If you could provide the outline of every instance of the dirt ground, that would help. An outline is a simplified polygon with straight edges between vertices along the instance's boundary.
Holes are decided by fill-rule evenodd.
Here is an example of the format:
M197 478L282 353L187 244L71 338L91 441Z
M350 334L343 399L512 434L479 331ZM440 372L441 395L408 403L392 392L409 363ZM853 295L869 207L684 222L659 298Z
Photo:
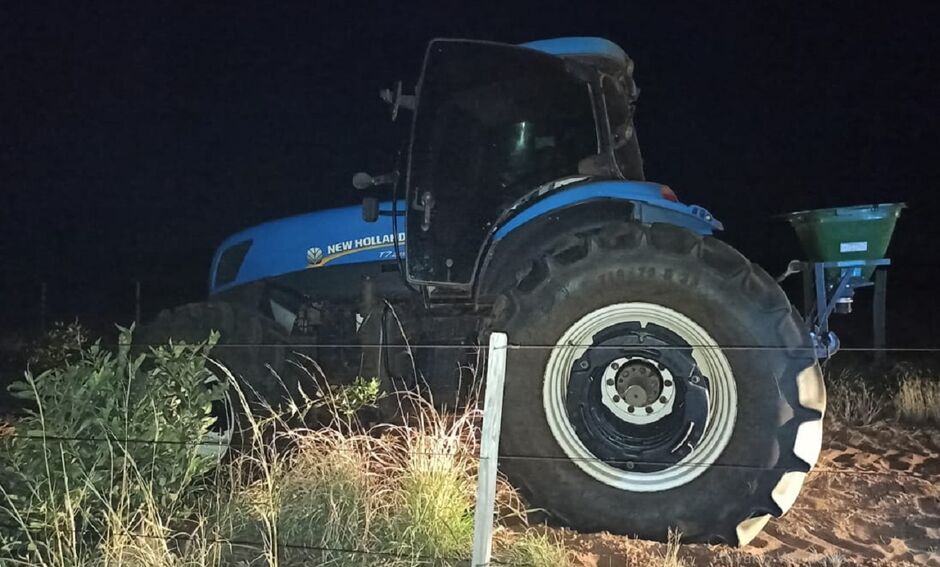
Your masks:
M860 566L919 566L940 567L940 429L921 430L883 423L850 428L828 423L820 463L809 477L797 502L787 515L770 523L762 534L744 549L734 549L720 546L682 545L678 559L689 566L814 566L837 567ZM661 565L665 545L605 534L587 535L558 531L582 566L601 567Z

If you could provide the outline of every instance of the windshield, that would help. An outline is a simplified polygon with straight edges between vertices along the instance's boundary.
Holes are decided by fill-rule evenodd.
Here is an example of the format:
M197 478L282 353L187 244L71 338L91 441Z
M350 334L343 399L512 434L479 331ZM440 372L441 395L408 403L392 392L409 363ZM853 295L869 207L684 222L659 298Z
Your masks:
M414 125L409 174L410 203L413 209L420 209L426 193L433 195L434 205L429 226L421 227L428 241L414 250L426 251L424 267L440 274L426 277L438 281L468 281L473 263L463 258L475 255L484 238L488 227L509 204L543 183L578 173L578 162L599 152L591 91L587 83L567 73L563 60L528 49L484 42L437 40L430 45L422 78ZM432 267L442 255L452 261L446 270ZM412 254L409 258L411 268L419 265ZM409 229L409 241L416 232Z
M416 185L440 193L463 192L509 198L545 182L576 173L579 160L597 153L597 139L589 86L565 73L563 62L553 57L533 56L529 50L499 48L499 58L486 57L488 43L442 42L434 47L441 50L432 61L434 67L426 70L421 89L413 155L418 168L414 172Z

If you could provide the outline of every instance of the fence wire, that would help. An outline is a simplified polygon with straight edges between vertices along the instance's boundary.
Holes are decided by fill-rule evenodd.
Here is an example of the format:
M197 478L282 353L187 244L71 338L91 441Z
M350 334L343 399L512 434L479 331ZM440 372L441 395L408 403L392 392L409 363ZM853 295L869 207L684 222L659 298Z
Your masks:
M483 345L460 344L426 343L393 344L383 343L309 343L298 340L286 342L221 343L216 345L213 350L248 348L346 349L373 348L397 348L419 350L429 350L434 349L451 350L486 349ZM647 347L654 350L669 351L697 349L732 351L774 351L815 353L816 349L811 346L724 345L696 344L681 345L659 345ZM566 349L619 350L644 345L598 345L582 343L570 343L554 345L542 344L510 344L506 348L510 350L562 350ZM940 353L940 347L840 347L838 353L850 352L861 353ZM137 347L152 348L167 346L167 343L102 341L100 345L107 348L122 347Z
M619 465L633 464L639 466L668 466L678 468L710 468L736 470L758 470L766 472L790 472L792 468L765 466L739 463L675 462L571 457L500 453L498 461L591 462ZM240 451L258 448L257 444L249 442L227 442L223 444L198 440L143 439L99 438L75 436L43 435L39 434L27 435L14 433L0 434L0 438L23 440L44 443L69 443L132 444L163 445L193 447L223 447ZM811 469L812 473L857 476L882 476L891 477L898 476L926 480L940 478L940 472L933 474L926 474L904 470L877 470L834 468L825 468L817 466ZM454 453L427 451L409 451L410 455L428 457L449 457ZM357 453L358 449L347 447L331 447L331 451ZM479 458L478 453L473 456Z

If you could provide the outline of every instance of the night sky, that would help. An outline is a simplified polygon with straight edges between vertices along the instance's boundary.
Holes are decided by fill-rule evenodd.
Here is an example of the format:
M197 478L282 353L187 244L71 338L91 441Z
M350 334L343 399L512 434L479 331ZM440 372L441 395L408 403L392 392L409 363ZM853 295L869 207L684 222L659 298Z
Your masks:
M491 7L443 2L273 3L246 10L194 2L140 8L136 3L4 2L0 12L0 246L4 329L37 324L40 281L47 281L50 315L126 321L132 316L132 280L142 280L145 312L204 296L210 253L228 233L272 218L355 201L349 178L358 170L377 172L388 169L407 129L407 120L392 124L376 92L399 78L413 86L426 42L433 37L464 37L513 43L566 35L600 35L619 43L636 62L636 80L641 89L637 125L649 179L670 184L684 201L707 206L727 227L723 237L776 275L799 252L788 227L770 217L794 209L903 200L908 203L891 249L889 338L896 344L940 346L940 310L935 306L940 242L937 224L940 184L940 66L934 45L940 14L936 3L842 2L827 8L811 3L631 3L622 1L603 3L492 3Z

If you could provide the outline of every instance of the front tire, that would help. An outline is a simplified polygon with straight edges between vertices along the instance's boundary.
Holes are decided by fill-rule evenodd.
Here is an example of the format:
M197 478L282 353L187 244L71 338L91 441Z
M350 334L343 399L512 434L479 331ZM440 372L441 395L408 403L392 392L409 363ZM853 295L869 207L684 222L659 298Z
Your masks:
M266 405L276 407L298 391L297 370L286 363L291 343L273 321L256 312L226 302L199 302L162 310L154 320L140 327L134 335L136 348L143 349L167 344L171 341L192 344L206 341L212 332L219 332L219 341L208 355L217 363L217 379L224 382L234 378L235 384L244 397L244 402L234 388L227 390L228 401L212 409L216 420L206 447L219 444L225 452L229 443L242 446L250 440L248 414L255 413L264 416Z
M509 351L501 449L503 467L534 503L571 527L587 531L606 531L663 540L671 528L680 531L684 540L746 544L772 516L782 515L794 502L805 476L819 455L825 397L821 375L807 334L782 290L767 274L724 243L670 225L617 223L578 236L560 239L528 267L496 303L492 329L507 332L511 343L530 346Z

